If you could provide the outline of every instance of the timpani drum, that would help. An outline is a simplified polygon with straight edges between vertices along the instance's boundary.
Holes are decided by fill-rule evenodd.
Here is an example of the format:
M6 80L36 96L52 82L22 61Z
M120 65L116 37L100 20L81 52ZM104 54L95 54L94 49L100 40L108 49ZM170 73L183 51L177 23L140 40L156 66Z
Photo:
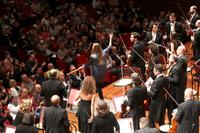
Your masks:
M168 132L172 126L173 125L170 125L166 124L168 125L163 125L159 127L160 132L163 133L168 133Z
M131 84L132 82L132 80L127 78L128 79L121 79L113 83L114 86L119 87L125 87Z

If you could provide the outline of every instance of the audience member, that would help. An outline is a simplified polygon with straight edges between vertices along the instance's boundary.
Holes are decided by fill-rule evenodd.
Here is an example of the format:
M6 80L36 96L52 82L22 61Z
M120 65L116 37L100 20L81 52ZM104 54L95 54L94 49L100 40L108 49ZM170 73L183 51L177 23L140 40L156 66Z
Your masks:
M69 123L67 111L64 109L60 108L60 97L58 95L54 95L51 97L51 101L52 105L51 106L46 108L44 112L44 120L43 125L46 131L46 133L66 133L69 129L70 124Z

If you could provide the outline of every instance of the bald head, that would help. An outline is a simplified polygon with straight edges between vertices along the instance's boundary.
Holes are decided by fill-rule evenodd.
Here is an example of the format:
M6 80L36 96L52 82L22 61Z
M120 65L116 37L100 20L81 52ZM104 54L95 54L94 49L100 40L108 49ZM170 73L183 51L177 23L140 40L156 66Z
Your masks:
M51 97L51 101L53 105L59 105L60 101L60 97L58 95L54 95Z
M193 90L191 88L187 88L185 91L185 100L188 100L193 98Z
M177 54L178 56L181 55L185 54L186 50L185 46L182 45L178 47L177 50Z
M200 27L200 20L197 20L195 24L197 26L195 27Z

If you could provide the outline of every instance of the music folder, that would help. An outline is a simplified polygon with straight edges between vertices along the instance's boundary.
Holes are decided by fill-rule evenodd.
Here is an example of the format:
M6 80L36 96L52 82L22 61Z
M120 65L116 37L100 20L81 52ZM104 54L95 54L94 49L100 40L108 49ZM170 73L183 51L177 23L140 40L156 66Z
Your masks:
M114 97L113 100L114 105L116 112L121 112L121 105L123 102L123 101L127 99L127 96L117 96L119 97Z
M75 99L76 97L78 92L80 91L76 89L71 89L70 92L68 100L68 104L77 105L78 105L78 99L76 102Z
M5 125L5 133L15 133L16 127L11 125Z
M118 121L118 122L120 126L120 132L123 133L133 133L134 131L133 127L133 123L132 118L121 118L116 120Z

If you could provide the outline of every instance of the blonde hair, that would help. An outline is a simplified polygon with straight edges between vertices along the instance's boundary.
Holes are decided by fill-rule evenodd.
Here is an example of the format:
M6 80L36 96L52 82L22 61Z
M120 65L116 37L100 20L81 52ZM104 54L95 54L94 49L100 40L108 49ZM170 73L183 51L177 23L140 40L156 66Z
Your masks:
M94 53L98 54L98 62L99 64L103 64L103 60L102 47L99 43L93 43L93 45L92 49L91 54L96 54Z
M81 93L83 93L85 95L91 94L95 94L96 92L96 85L95 80L92 76L89 76L85 77L85 78L82 83L81 88Z
M19 108L21 111L22 112L26 112L30 111L32 103L31 100L22 100L22 103L20 103Z

